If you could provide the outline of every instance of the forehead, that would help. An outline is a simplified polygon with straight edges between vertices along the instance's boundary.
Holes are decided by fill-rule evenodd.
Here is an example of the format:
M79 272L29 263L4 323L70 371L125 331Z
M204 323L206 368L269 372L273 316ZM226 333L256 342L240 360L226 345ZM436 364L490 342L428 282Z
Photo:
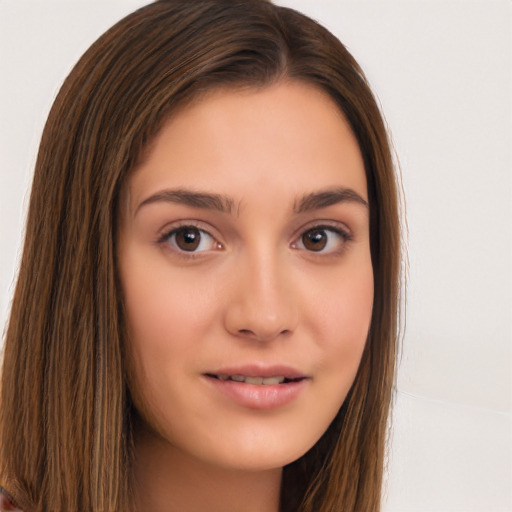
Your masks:
M128 180L131 202L136 203L163 188L193 188L225 194L238 198L258 191L284 198L303 194L313 189L341 186L351 188L367 200L366 181L363 160L355 137L340 109L328 95L314 86L298 82L284 82L259 89L223 89L213 91L177 111L164 125L148 149L144 161Z

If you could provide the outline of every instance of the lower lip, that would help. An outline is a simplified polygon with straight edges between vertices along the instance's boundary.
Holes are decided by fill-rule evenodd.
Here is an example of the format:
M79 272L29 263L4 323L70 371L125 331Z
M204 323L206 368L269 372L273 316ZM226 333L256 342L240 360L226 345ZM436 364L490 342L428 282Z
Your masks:
M298 397L303 391L307 383L308 379L273 385L257 385L228 380L222 380L206 376L204 377L210 384L216 390L232 401L243 407L254 409L273 409L286 406Z

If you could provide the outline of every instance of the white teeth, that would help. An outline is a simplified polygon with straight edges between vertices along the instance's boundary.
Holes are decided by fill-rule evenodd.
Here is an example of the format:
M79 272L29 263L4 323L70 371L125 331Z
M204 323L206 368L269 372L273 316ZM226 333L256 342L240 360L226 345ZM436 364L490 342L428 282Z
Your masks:
M263 378L259 377L246 377L244 381L245 383L257 385L262 385L264 380Z
M262 384L265 385L271 385L283 383L285 379L283 376L278 376L274 377L266 378L262 379Z
M222 381L231 380L238 382L244 382L249 384L258 385L274 385L283 383L285 380L285 376L277 376L265 378L259 377L254 377L239 375L224 375L220 374L216 376Z

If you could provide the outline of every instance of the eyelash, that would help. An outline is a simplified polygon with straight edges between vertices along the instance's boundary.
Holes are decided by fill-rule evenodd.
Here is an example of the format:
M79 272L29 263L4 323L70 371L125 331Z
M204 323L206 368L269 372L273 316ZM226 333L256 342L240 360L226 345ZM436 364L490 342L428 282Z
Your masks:
M346 244L352 241L352 234L347 230L340 227L326 224L322 224L309 227L301 232L300 236L296 239L297 241L292 244L292 249L305 250L312 255L325 256L323 257L340 255L346 247ZM313 232L324 233L322 234L329 233L339 237L338 243L328 239L326 243L336 244L336 247L325 251L323 246L319 251L309 250L305 247L304 238L307 234L315 233Z
M345 248L346 244L352 240L352 236L349 231L340 227L326 224L312 225L306 229L301 231L301 233L291 245L294 250L304 250L312 255L327 256L339 255ZM178 255L185 258L196 258L203 252L209 251L209 249L197 251L195 246L191 251L184 250L176 245L176 236L188 229L197 231L200 235L198 246L202 244L204 235L212 239L211 243L217 245L212 250L220 250L223 246L208 231L193 223L189 222L172 228L161 235L156 242L160 245L165 245ZM340 238L338 243L328 239L325 243L335 243L339 246L324 252L325 246L318 250L309 249L304 245L304 236L315 232L321 234L329 233ZM170 243L172 238L174 238L174 242Z
M177 236L181 232L188 230L195 230L200 233L199 244L203 243L202 239L204 235L211 238L216 245L216 249L222 249L222 244L216 240L214 236L209 233L208 231L193 223L189 222L175 227L162 234L157 241L158 244L167 246L178 255L185 258L193 258L198 257L200 253L205 251L187 251L176 246L176 242L171 245L170 239Z

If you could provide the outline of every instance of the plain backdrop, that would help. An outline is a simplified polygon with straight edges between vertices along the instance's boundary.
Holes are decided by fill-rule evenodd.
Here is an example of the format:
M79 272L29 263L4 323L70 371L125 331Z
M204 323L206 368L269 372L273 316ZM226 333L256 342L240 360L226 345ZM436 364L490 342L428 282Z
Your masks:
M400 1L283 0L278 2L305 12L331 29L351 51L364 69L385 113L400 164L407 207L409 267L407 281L406 319L396 391L384 512L512 512L512 422L511 418L512 262L511 204L512 82L511 4L509 0L465 1L446 0ZM148 1L121 0L0 0L0 325L5 325L19 256L30 181L43 124L57 90L79 56L110 24Z

